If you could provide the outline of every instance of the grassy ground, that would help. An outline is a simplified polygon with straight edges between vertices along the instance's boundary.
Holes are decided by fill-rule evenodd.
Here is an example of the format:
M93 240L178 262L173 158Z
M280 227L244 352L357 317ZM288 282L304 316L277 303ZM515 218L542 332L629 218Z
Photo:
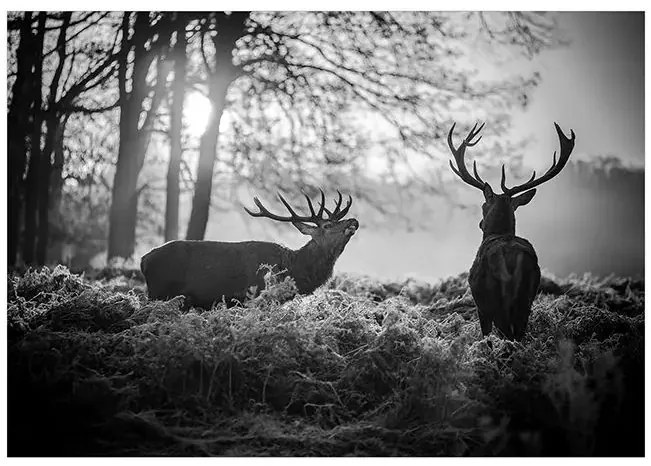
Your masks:
M615 278L545 279L530 319L527 337L520 345L492 336L483 340L465 275L433 285L415 282L381 283L362 277L339 276L310 296L299 296L280 305L293 291L291 282L277 283L257 298L237 307L216 306L212 310L186 309L181 297L165 302L148 302L138 273L108 270L80 276L61 267L8 274L8 427L10 455L622 455L643 455L644 435L644 288L641 282Z

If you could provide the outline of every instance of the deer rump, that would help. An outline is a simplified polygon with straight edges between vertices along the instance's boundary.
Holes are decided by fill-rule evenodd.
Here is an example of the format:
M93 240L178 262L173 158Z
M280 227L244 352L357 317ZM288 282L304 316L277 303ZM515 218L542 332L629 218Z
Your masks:
M531 244L526 240L517 236L507 235L489 237L482 242L469 274L469 281L473 297L477 305L483 336L489 335L493 323L507 338L519 340L524 336L532 304L540 283L540 271L536 254Z
M210 241L177 240L169 242L151 251L141 258L141 271L146 278L149 299L169 299L183 294L194 306L209 307L215 302L225 300L227 304L232 304L232 300L244 301L248 289L252 286L257 286L258 293L264 286L264 271L258 270L261 264L275 265L274 271L279 272L285 269L290 250L277 244L267 242L251 241L234 243Z

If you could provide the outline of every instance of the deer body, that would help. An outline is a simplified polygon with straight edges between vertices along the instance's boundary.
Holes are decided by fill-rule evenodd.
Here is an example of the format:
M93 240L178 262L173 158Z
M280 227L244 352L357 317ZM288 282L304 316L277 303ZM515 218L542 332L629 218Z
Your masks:
M483 191L485 201L482 208L483 217L479 227L483 232L483 239L469 273L469 285L478 310L482 333L485 337L491 332L493 324L509 339L521 340L524 336L532 306L540 281L540 270L536 253L530 242L515 235L515 212L518 207L528 204L536 193L535 187L556 176L564 167L574 146L574 132L569 139L562 132L559 126L555 125L561 145L561 154L557 165L555 153L553 165L542 177L535 179L535 172L529 181L521 185L510 188L506 187L504 166L502 166L501 194L495 194L489 184L483 181L477 173L476 164L473 165L474 176L469 173L464 162L465 149L476 144L481 138L474 140L483 127L474 127L459 147L455 148L452 142L453 125L448 135L448 143L456 161L456 167L450 162L453 172L466 183Z
M469 272L469 282L472 294L478 309L479 318L483 335L487 335L491 332L493 323L507 338L520 340L524 335L534 297L540 283L540 271L536 254L534 248L526 239L508 234L506 235L492 235L483 240Z
M141 261L141 269L146 280L150 299L166 299L181 295L186 296L194 306L209 307L215 302L224 300L230 305L233 300L244 301L251 287L255 286L258 293L264 288L264 276L266 271L259 269L264 263L273 266L274 273L282 272L280 277L292 276L300 294L309 294L328 280L332 274L335 263L359 225L356 219L341 220L351 205L340 211L341 196L338 205L332 213L325 209L323 196L319 218L297 216L292 210L293 216L283 221L291 221L301 232L312 236L311 240L299 250L292 250L276 243L257 241L227 242L178 240L169 242L145 254ZM256 204L261 208L259 213L246 212L254 216L266 216L271 215L256 198ZM330 213L330 218L322 219L323 211ZM305 223L309 221L319 224L315 228Z

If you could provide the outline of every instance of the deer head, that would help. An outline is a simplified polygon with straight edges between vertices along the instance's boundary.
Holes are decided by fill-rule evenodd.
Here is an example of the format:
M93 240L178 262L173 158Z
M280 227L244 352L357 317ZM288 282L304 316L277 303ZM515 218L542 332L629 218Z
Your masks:
M485 199L482 209L483 218L480 225L485 237L497 234L515 234L515 210L520 206L528 204L536 194L536 187L556 176L566 164L575 144L575 135L572 129L570 139L565 136L558 124L554 123L560 142L560 156L557 162L555 151L552 165L543 176L536 178L535 170L529 181L509 189L506 184L505 168L502 164L502 171L501 184L502 194L495 194L491 186L480 177L477 171L476 162L473 162L473 170L474 176L469 173L465 165L464 157L466 148L476 145L482 137L476 138L484 126L483 123L478 129L476 124L459 146L455 149L452 137L456 122L449 131L447 141L456 163L456 167L450 160L450 165L454 173L466 183L482 191Z
M297 214L291 206L279 192L278 197L290 213L290 216L282 216L272 213L266 209L258 198L254 196L254 202L258 208L258 212L251 211L245 207L246 212L253 217L264 217L283 222L291 222L302 234L310 236L318 247L333 253L338 256L359 227L359 222L354 218L343 220L352 205L352 199L350 195L346 206L341 209L343 199L342 194L338 191L338 198L334 209L330 211L325 205L325 193L320 189L321 197L319 209L317 213L308 195L304 194L311 214L306 216Z

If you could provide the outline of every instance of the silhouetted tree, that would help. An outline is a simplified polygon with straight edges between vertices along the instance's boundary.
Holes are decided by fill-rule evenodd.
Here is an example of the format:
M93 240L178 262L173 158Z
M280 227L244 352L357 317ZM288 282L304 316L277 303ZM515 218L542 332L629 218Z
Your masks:
M227 104L230 124L219 137L221 160L234 179L268 190L281 189L296 193L298 187L313 193L317 185L343 185L361 198L372 199L357 182L366 169L362 160L372 148L390 166L406 162L415 155L432 156L456 114L484 115L490 112L491 128L498 134L508 128L508 107L527 104L526 95L537 82L537 76L513 76L495 81L480 79L468 57L472 38L492 43L496 54L501 55L501 45L523 50L530 55L553 43L554 20L543 14L525 13L347 12L257 12L249 15L219 15L209 44L200 44L203 52L208 45L211 56L220 57L222 66L207 71L208 89L219 90L217 96L226 95L225 103L213 97L214 113L203 140L187 238L203 239L210 203L212 173L217 152L213 148L218 138L219 118ZM492 153L508 153L514 146L494 145ZM381 139L371 145L370 126ZM412 170L411 178L419 176Z
M197 167L195 189L192 205L192 209L186 235L186 239L203 239L208 219L212 187L213 172L217 151L220 124L226 105L227 93L231 84L241 73L241 69L233 64L232 55L236 42L245 32L245 23L249 16L248 12L235 12L230 14L222 13L210 14L203 25L201 44L201 52L207 76L206 81L209 98L212 104L212 109L205 132L201 137ZM204 43L207 38L212 43L211 60L204 49Z
M169 134L170 150L166 192L165 239L178 237L179 178L190 173L183 157L183 100L188 88L200 86L214 105L205 131L199 141L191 212L186 237L203 239L213 195L227 193L229 202L237 202L237 190L231 187L246 184L257 189L313 193L317 186L336 186L354 193L357 199L375 199L365 177L369 153L387 166L387 176L396 175L415 158L436 155L452 119L463 114L466 121L490 114L491 128L497 136L508 126L510 106L527 104L527 96L538 76L508 76L489 81L478 74L468 52L486 42L494 58L511 49L530 55L556 43L552 16L535 13L337 12L136 13L56 12L10 14L10 99L8 111L9 263L17 262L19 237L24 239L23 254L27 260L43 263L51 230L65 231L60 202L85 175L74 164L87 163L104 168L92 176L93 186L111 190L108 236L108 257L131 257L135 244L139 194L152 186L140 176L152 133ZM116 152L99 157L96 150L77 147L91 140L85 133L98 130L95 124L84 125L98 114L119 142ZM413 170L391 180L407 184L423 175ZM513 146L499 144L494 137L492 155L512 152ZM151 153L151 170L156 171L166 159ZM175 66L170 100L166 81ZM212 188L217 171L221 176L218 190ZM153 189L143 198L149 203ZM114 168L109 159L117 154Z
M52 173L52 157L56 144L62 144L62 111L56 108L57 104L57 95L66 60L66 36L71 20L72 12L64 12L55 49L58 62L50 83L47 101L47 110L45 114L45 137L40 166L38 185L38 239L36 247L36 259L39 264L45 264L49 237L49 216L51 207L50 196Z
M39 12L35 37L35 58L32 76L33 101L31 119L31 130L29 150L29 161L25 184L25 225L23 247L23 260L28 264L34 261L38 206L38 184L40 180L41 158L41 143L43 115L41 110L42 106L42 95L41 86L43 67L43 51L45 31L46 12Z
M32 33L32 12L26 12L23 16L16 19L20 33L16 56L16 76L12 87L11 98L7 117L8 123L8 200L8 264L14 264L17 260L21 230L24 201L24 181L25 165L27 161L30 118L30 109L33 105L35 82L33 76L37 49L36 38Z
M121 43L118 61L118 86L120 98L120 121L119 125L120 139L115 175L113 182L108 244L108 257L130 257L134 251L138 198L141 191L137 186L138 178L144 162L152 125L158 108L163 98L167 79L170 69L162 58L167 50L172 29L170 15L151 15L145 11L134 13L124 13L121 28ZM148 80L149 69L155 61L156 81L151 93ZM135 16L134 23L131 27L131 16ZM132 52L133 60L129 59Z
M114 57L110 46L102 46L102 38L81 41L78 37L91 28L97 28L94 32L97 37L100 23L109 13L40 13L38 15L37 33L32 35L33 21L31 13L11 18L9 22L10 28L31 32L29 38L21 32L16 53L16 72L10 98L9 130L15 137L9 140L10 164L10 195L12 199L10 211L10 264L16 261L16 236L23 226L23 262L45 264L51 220L50 213L59 210L62 159L65 124L71 114L79 112L101 112L110 109L114 104L97 105L98 90L111 76ZM26 134L20 118L21 108L30 108L28 119L31 130ZM95 96L90 107L83 100L91 91ZM25 86L25 72L31 76L31 86ZM53 41L55 45L46 50Z
M165 227L164 240L169 241L178 238L179 216L179 200L180 190L179 181L182 158L182 149L183 107L185 95L187 67L187 46L186 29L188 22L188 17L182 13L177 13L175 20L175 44L172 50L172 58L174 62L174 78L172 86L170 109L170 127L169 131L170 145L170 159L168 165L165 216Z

